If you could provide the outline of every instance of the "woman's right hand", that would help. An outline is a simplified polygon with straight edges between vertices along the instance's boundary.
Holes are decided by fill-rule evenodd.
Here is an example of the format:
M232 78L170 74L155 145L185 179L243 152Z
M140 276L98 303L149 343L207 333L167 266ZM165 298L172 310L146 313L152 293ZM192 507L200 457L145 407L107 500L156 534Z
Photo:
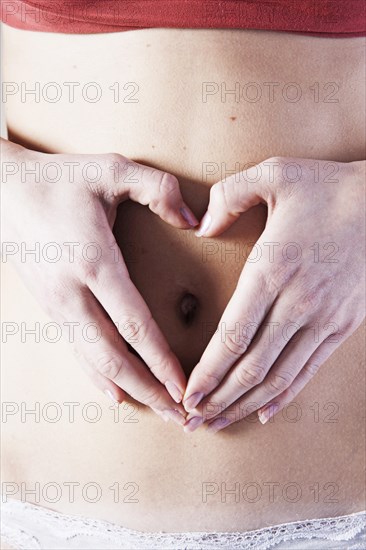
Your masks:
M183 425L185 412L180 402L186 386L186 379L180 364L153 318L145 302L132 282L112 231L118 205L128 199L147 206L163 220L177 228L188 229L199 223L183 201L177 180L173 175L133 162L118 154L86 155L48 154L31 151L1 139L3 154L2 181L3 240L4 262L11 256L24 281L49 315L72 335L75 353L96 385L116 401L121 402L127 393L137 401L150 407L166 419L170 418ZM142 359L129 351L127 341Z

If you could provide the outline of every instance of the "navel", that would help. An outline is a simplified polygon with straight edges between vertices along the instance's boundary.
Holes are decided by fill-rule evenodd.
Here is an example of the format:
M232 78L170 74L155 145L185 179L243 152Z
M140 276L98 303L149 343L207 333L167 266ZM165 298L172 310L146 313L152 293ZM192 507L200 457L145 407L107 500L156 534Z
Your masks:
M184 293L179 300L178 305L178 312L181 319L184 324L188 326L193 322L196 316L199 304L198 298L194 295L190 293Z

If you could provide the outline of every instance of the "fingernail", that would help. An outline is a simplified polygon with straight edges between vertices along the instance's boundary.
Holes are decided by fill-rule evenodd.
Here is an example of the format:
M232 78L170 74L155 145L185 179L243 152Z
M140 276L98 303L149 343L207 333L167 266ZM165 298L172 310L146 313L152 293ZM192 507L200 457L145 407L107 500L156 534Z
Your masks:
M176 403L180 403L182 400L183 394L173 382L169 381L165 382L165 386L168 392L174 400Z
M184 401L184 405L185 409L189 412L195 408L200 402L204 396L204 393L200 392L196 392L191 395Z
M230 422L231 421L227 418L222 417L217 419L216 419L212 422L208 424L208 426L207 430L211 433L215 433L220 430L226 427Z
M184 206L180 208L180 212L183 218L187 223L193 227L197 226L199 223L199 222L192 212L191 211L191 210Z
M105 390L104 392L107 397L111 400L112 400L115 405L119 405L118 400L117 401L110 390Z
M267 405L263 408L258 411L258 417L260 421L263 425L272 417L276 414L280 406L276 403L272 403Z
M196 236L199 237L203 236L205 234L209 227L211 223L211 216L207 211L200 222L200 226L198 229L195 233Z
M188 433L192 432L198 428L203 422L203 418L195 416L196 417L192 417L183 427L184 432Z
M182 413L175 409L164 409L162 412L170 419L176 423L177 424L182 426L185 423L186 419L184 415Z

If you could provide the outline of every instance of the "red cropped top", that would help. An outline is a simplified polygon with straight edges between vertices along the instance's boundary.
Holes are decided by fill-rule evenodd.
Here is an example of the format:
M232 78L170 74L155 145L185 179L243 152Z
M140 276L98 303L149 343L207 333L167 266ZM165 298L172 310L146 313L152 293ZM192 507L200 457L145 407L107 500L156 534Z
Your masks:
M251 29L294 32L327 37L347 37L366 36L366 0L133 0L1 0L1 20L8 25L21 29L47 32L68 33L98 33L115 32L157 27L176 28L212 28Z

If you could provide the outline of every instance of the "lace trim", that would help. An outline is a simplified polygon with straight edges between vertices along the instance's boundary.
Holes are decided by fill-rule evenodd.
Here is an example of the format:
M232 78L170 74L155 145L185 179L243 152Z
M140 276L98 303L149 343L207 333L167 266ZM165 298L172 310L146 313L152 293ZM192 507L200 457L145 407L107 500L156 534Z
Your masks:
M364 543L366 539L366 511L345 516L293 522L241 533L207 533L203 532L187 533L148 533L131 530L108 522L75 516L64 515L41 507L15 500L10 500L2 505L1 536L6 543L20 550L61 549L78 549L157 550L169 549L180 550L219 550L224 549L267 550L280 543L289 541L317 539L332 541L349 541L363 532L362 545L351 546L353 548L365 548ZM335 544L329 548L336 548Z

